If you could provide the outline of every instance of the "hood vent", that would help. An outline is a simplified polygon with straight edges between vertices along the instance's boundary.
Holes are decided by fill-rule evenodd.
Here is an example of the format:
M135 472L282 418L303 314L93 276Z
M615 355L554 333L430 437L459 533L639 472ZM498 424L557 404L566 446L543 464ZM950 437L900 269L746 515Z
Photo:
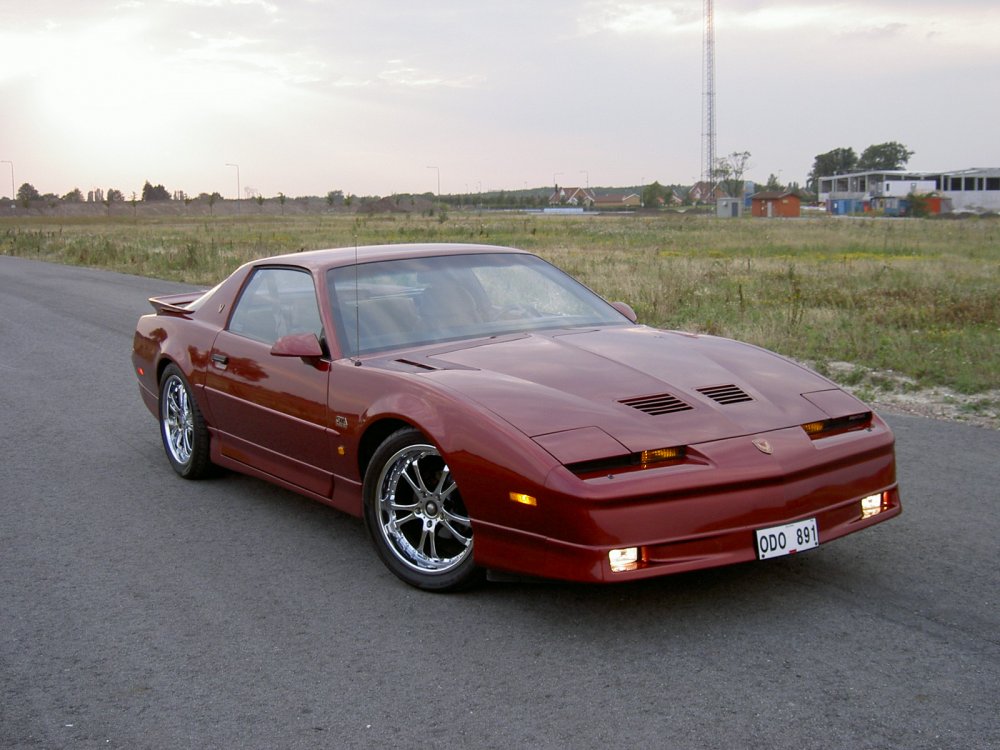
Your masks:
M395 360L395 363L406 366L418 369L430 371L437 371L439 368L424 362L420 362L412 360L399 358Z
M745 402L753 401L753 398L737 386L732 384L699 388L698 387L697 391L717 402L724 405L728 405Z
M648 396L625 399L619 402L648 414L656 416L693 409L689 405L670 394L660 394L658 395Z

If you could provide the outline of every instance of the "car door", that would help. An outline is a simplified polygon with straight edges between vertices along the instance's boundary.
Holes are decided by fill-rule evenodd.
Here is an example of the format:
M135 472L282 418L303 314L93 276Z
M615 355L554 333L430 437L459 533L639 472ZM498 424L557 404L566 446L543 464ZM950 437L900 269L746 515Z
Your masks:
M208 362L205 391L223 455L312 492L327 496L332 493L332 469L327 402L329 359L285 357L271 354L272 344L286 334L313 333L324 340L313 278L306 270L281 267L264 267L256 269L242 290L225 329L217 335Z

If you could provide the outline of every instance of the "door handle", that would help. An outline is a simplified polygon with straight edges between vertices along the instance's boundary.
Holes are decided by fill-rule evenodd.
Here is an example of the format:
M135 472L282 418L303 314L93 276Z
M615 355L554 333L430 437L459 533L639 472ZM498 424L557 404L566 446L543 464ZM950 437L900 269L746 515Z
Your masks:
M225 370L227 367L229 359L227 355L216 353L211 354L211 359L214 365L219 369Z

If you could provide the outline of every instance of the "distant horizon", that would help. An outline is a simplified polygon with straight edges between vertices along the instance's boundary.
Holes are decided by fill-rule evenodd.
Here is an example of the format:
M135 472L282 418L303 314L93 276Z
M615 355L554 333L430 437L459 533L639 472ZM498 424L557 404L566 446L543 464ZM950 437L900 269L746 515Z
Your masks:
M582 183L561 183L545 185L514 187L495 187L469 192L441 192L440 196L483 195L503 192L516 193L552 191L558 187L565 188L612 191L631 189L640 190L651 185L655 182L666 188L680 187L689 189L703 180L699 177L692 182L653 180L643 184L595 185L588 186ZM154 186L162 185L170 194L181 192L189 199L217 192L223 200L254 200L258 195L236 197L230 192L200 190L196 193L180 188L175 188L153 180L143 180L143 185L135 190L125 190L113 185L103 187L96 184L85 189L75 185L64 191L43 190L29 180L15 179L15 197L8 198L9 189L0 188L0 200L16 199L16 193L24 183L32 185L42 196L54 196L61 199L78 188L85 197L90 191L100 190L106 193L110 190L120 190L128 201L133 193L139 195L147 181ZM438 195L432 190L359 193L337 187L321 193L283 194L287 199L316 197L323 198L331 192L341 192L345 195L364 198L404 195ZM894 170L872 169L858 169L846 174L860 174L872 172L893 172L930 174L935 173L949 173L972 169L1000 169L983 163L972 166L960 166L943 169L929 169L906 167ZM788 187L796 185L796 189L808 192L807 179L799 180L780 181L781 186ZM765 185L768 180L746 177L744 181L758 185ZM281 191L272 195L263 195L265 200L281 198ZM0 185L4 185L4 175L0 170ZM821 175L827 177L834 175Z
M541 186L522 188L498 188L475 193L444 193L437 195L433 191L359 194L338 190L331 190L324 194L278 195L245 195L239 198L221 193L217 194L219 200L231 202L254 202L259 199L265 201L280 201L283 196L288 201L314 199L326 200L329 193L340 193L342 197L363 200L376 200L395 197L426 197L432 199L454 199L467 196L532 195L550 196L556 187L569 190L587 190L599 197L604 194L613 194L625 191L640 192L654 184L650 183L646 185L613 185L588 187L580 185ZM38 200L53 198L64 202L99 203L105 200L109 191L120 189L95 187L85 191L79 188L72 188L64 193L40 192ZM121 201L128 203L135 199L140 202L175 201L196 201L214 195L204 190L194 194L179 190L175 191L163 185L169 196L144 200L141 196L141 190L122 192ZM691 190L700 180L690 184L657 182L662 188ZM66 197L75 190L80 190L82 197L79 201L72 201ZM0 202L11 202L11 198L0 194ZM744 181L762 188L764 184L751 180ZM101 199L90 197L98 190L102 195ZM796 189L802 192L812 192L801 186ZM183 193L183 197L178 197L177 193Z
M432 191L359 194L338 189L334 189L322 194L283 195L288 200L311 198L325 198L332 192L363 199L402 196L458 197L466 195L521 194L553 193L556 187L567 189L585 189L593 192L634 190L639 191L650 186L652 182L645 185L613 185L599 186L569 185L524 187L520 188L497 188L474 193L443 193L439 196ZM44 192L28 181L25 181L37 190L41 197L53 197L62 200L75 190L79 190L83 196L82 202L94 202L87 199L88 194L99 190L105 195L111 190L120 190L125 201L130 200L133 193L140 198L142 190L126 191L112 186L107 188L96 187L85 190L75 187L61 193L49 191ZM193 193L181 190L171 190L169 186L163 185L170 196L159 200L179 200L174 195L179 192L184 193L184 198L190 200L213 195L207 191L200 191ZM222 200L234 201L239 200L245 201L256 200L259 196L264 200L280 200L281 195L243 196L237 199L233 194L218 193ZM684 188L689 189L698 183L666 183L655 181L665 188ZM11 200L6 194L0 194L0 200ZM153 187L163 184L150 182ZM25 182L16 186L19 190Z
M325 200L330 193L339 193L346 197L365 199L377 199L400 196L428 196L432 198L455 198L468 195L525 194L551 194L556 188L571 189L585 189L597 194L603 191L612 192L629 190L640 191L656 183L667 189L680 188L689 190L701 182L700 178L690 183L679 182L667 183L657 180L644 184L604 185L562 184L515 188L494 188L468 193L436 193L432 190L383 193L379 192L363 194L335 188L322 193L262 195L258 194L238 196L215 191L221 200L232 201L279 200L283 197L288 200L298 200L316 198ZM169 195L156 200L194 200L214 194L208 191L189 192L182 189L173 189L158 182L144 180L142 187L134 191L126 191L113 186L105 187L96 186L85 190L76 186L64 192L43 191L29 181L18 182L17 191L24 183L31 184L39 193L41 198L54 198L63 200L75 190L80 190L83 197L80 202L101 202L98 200L89 200L88 195L99 190L105 195L111 190L120 190L125 202L131 201L133 194L140 200L143 186L148 182L151 187L163 187ZM962 167L940 170L916 169L907 167L898 169L860 169L836 174L897 173L931 174L939 173L948 174L967 170L1000 168L979 165L975 167ZM782 188L793 189L806 193L812 192L804 185L792 181L787 183L781 183ZM762 188L765 182L747 178L743 182ZM17 200L9 197L0 190L0 201ZM182 193L184 198L178 198L177 193ZM829 178L836 175L822 175Z

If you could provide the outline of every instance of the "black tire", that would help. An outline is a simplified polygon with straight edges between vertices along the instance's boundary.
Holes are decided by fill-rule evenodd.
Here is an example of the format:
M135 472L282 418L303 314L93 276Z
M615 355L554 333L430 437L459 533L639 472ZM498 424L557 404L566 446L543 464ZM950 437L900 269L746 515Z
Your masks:
M458 489L444 460L436 448L417 429L405 428L390 435L377 449L366 471L363 488L365 523L380 557L389 570L408 584L428 591L455 591L481 581L483 571L475 566L473 558L473 528Z
M209 434L202 414L188 382L179 368L171 363L164 370L160 385L159 416L161 438L169 462L177 474L186 479L200 479L209 475L212 468L209 449Z

